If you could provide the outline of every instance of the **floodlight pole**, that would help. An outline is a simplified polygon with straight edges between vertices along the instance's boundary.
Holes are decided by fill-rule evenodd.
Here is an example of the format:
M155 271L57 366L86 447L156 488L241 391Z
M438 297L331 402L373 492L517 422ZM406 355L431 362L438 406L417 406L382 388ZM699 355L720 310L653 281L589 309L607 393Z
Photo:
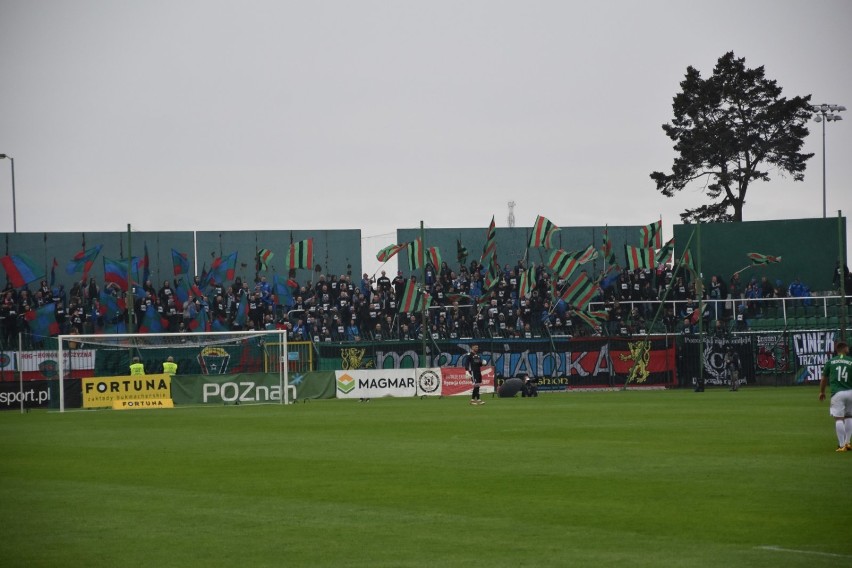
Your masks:
M845 241L843 237L843 219L841 210L838 210L838 258L840 275L840 294L841 296L839 317L840 341L846 342L846 317L847 311L845 279L846 281L846 260Z
M822 123L822 161L823 185L822 190L823 196L823 218L826 218L826 141L825 126L826 122L843 120L841 116L837 113L847 110L845 106L841 105L822 103L824 104L812 106L811 109L817 115L813 118L817 123Z

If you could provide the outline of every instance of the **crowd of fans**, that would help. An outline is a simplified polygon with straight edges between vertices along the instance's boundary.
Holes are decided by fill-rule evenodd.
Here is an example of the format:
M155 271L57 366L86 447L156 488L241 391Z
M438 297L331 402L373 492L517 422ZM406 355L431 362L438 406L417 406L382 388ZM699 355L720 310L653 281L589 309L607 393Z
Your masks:
M769 304L760 299L798 297L809 303L810 289L797 278L786 287L781 281L770 282L766 277L744 280L736 273L726 281L715 275L699 286L690 271L663 266L655 270L624 270L613 267L599 278L600 288L590 307L600 323L593 327L559 297L567 284L543 266L536 266L530 293L521 297L519 290L526 266L523 260L502 266L497 283L486 290L486 268L475 261L452 270L445 261L438 269L428 266L423 287L432 298L426 322L428 336L434 339L489 338L643 334L647 332L693 333L701 316L708 329L746 328L748 320L759 317ZM150 280L133 293L133 309L138 328L154 311L164 331L179 333L199 330L199 321L206 329L225 330L284 329L292 341L414 340L423 338L423 319L420 311L405 313L399 307L409 281L417 285L419 273L406 278L400 270L392 280L383 270L377 278L365 273L357 283L348 275L323 275L300 284L292 273L286 283L292 297L283 298L261 274L249 282L238 277L228 285L216 285L201 293L197 277L186 302L179 301L175 283L167 280L157 289ZM0 340L5 348L16 345L18 331L30 331L28 312L52 303L57 333L89 333L124 332L127 314L123 301L126 294L113 282L101 288L93 278L90 282L76 282L67 293L62 285L52 288L44 281L33 291L6 286L0 304ZM665 298L664 313L653 330L647 330ZM698 289L706 301L703 315L698 314ZM237 309L242 303L247 309L242 318ZM835 281L844 276L838 269Z

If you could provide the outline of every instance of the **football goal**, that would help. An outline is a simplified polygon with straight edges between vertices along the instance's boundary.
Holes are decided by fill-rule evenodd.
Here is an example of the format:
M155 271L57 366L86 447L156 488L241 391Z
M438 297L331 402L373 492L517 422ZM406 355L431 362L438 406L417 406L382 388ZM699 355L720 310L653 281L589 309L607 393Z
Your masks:
M292 402L288 373L288 345L285 331L277 330L219 332L70 335L58 335L57 369L58 381L58 407L61 412L81 405L78 389L80 384L91 378L112 377L120 384L131 378L131 365L136 365L135 371L143 370L145 376L168 374L169 366L164 367L164 362L177 364L177 380L183 375L237 375L251 373L277 374L281 404Z

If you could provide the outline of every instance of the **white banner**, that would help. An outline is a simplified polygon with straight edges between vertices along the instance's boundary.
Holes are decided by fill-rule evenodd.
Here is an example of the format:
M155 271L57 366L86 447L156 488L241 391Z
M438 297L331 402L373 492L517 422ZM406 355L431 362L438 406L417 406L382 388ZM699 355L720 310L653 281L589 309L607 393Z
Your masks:
M397 397L413 397L418 394L417 381L417 374L415 369L372 369L368 370L351 370L335 371L336 385L336 398L376 398L388 396Z
M18 354L18 363L22 372L38 372L42 370L42 365L48 363L56 365L58 358L58 351L23 351ZM80 349L78 350L63 350L65 360L64 364L69 371L86 370L93 370L95 367L95 355L96 351L92 349Z

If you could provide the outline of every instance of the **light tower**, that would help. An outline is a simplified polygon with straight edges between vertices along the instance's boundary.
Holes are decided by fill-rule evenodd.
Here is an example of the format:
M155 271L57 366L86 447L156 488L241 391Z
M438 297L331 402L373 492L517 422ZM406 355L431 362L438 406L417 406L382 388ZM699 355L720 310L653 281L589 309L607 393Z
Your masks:
M846 110L846 106L833 104L822 104L820 105L815 105L811 107L816 116L813 119L818 123L822 122L822 135L823 157L822 163L823 169L823 218L826 218L826 164L825 141L825 123L842 120L842 117L838 113Z
M511 228L515 227L515 223L514 208L517 204L513 201L508 201L508 211L507 226Z

